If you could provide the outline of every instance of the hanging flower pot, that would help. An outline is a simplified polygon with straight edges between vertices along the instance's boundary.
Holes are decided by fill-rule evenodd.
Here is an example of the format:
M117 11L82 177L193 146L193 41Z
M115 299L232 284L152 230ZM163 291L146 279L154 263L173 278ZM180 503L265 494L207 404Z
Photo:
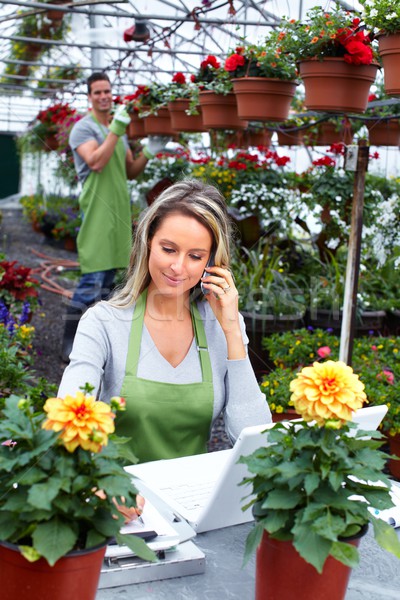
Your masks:
M257 551L256 564L256 581L255 600L291 600L295 597L298 600L322 599L327 600L344 600L351 569L329 555L326 561L321 574L311 565L302 558L293 545L291 541L282 541L270 538L265 531ZM360 531L358 536L344 540L353 545L358 547L361 537L367 532L367 526ZM291 571L288 577L288 567Z
M360 65L348 64L343 58L329 57L321 61L317 60L307 60L299 62L299 71L305 87L305 105L310 110L330 112L342 112L363 113L367 106L370 87L375 80L378 64Z
M106 545L86 550L72 552L58 560L52 568L43 557L34 562L29 562L21 553L18 546L5 542L0 542L0 587L2 600L14 600L18 598L29 598L29 600L69 600L74 597L83 600L94 600L96 595L100 573L106 549Z
M369 133L369 141L370 145L381 146L400 146L400 119L382 120L378 119L369 121L366 123Z
M59 146L59 143L57 139L56 134L52 133L54 134L49 134L44 138L43 142L45 151L48 152L57 150Z
M65 12L54 9L51 9L46 11L46 16L49 20L54 21L60 21L63 19ZM68 4L69 0L51 0L50 3L53 4Z
M236 97L239 118L256 121L283 121L287 119L289 113L290 105L296 89L297 82L270 78L258 77L243 77L232 80L234 90Z
M283 129L277 131L278 141L279 146L293 146L302 145L304 136L304 130L289 129L285 130Z
M350 123L345 123L341 126L338 127L338 123L326 122L319 123L317 132L313 133L314 132L309 133L305 132L304 139L305 144L315 146L330 146L333 144L341 142L347 145L352 143L353 137L353 132Z
M395 34L385 35L379 35L379 53L383 64L384 84L385 92L389 95L400 95L400 73L399 69L400 59L400 32Z
M138 116L137 112L131 112L130 115L131 121L128 126L127 133L128 139L140 139L146 137L146 135L144 119Z
M171 120L169 111L167 107L163 108L159 108L157 113L149 115L144 118L144 127L146 135L161 135L170 136L175 133L172 128L171 124Z
M217 94L211 91L201 91L199 94L199 99L202 110L203 124L205 128L218 129L242 129L247 127L247 122L238 118L236 99L234 92L226 95L221 94Z
M271 132L265 129L258 130L249 128L248 129L235 131L226 135L226 139L227 145L231 145L242 149L246 149L250 147L254 147L263 146L268 147L271 143Z
M191 115L186 112L189 108L190 104L190 99L177 99L168 103L168 108L170 112L172 130L180 132L202 132L206 131L203 124L201 110L199 110L199 114L195 115Z

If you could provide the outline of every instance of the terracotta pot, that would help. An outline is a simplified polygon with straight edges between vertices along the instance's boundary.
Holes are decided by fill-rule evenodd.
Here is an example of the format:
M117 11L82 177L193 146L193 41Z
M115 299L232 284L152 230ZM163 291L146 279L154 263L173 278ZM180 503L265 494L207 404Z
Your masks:
M389 95L400 95L400 72L399 68L400 60L400 32L388 35L379 35L379 53L383 63L384 85L385 92Z
M302 145L304 137L304 130L295 130L291 131L289 130L285 130L277 131L278 141L279 146L289 146Z
M172 129L170 116L168 108L165 107L158 110L157 114L151 115L144 117L144 127L146 135L160 135L171 136L175 133Z
M170 112L172 130L180 132L202 132L206 131L203 124L202 116L200 107L198 107L199 113L198 115L189 115L185 112L189 107L190 103L190 99L177 99L167 105Z
M265 531L257 551L256 562L256 579L255 600L312 600L344 600L351 569L329 556L324 565L322 574L318 573L315 568L304 560L298 553L290 541L281 541L270 538ZM361 538L366 532L366 527L357 538L347 538L348 543L358 547Z
M237 148L246 149L250 147L266 146L270 146L271 142L271 132L267 130L255 130L248 129L244 130L239 130L226 136L226 141L228 145L233 145L237 147Z
M58 150L59 144L55 134L49 134L44 138L43 142L44 146L44 150L47 152Z
M244 77L232 80L234 90L236 97L239 118L254 121L282 121L287 120L292 99L295 93L297 84L295 82L271 78L255 77Z
M86 550L73 552L57 561L54 566L50 567L46 560L42 558L35 562L29 562L23 556L16 545L0 541L0 587L2 600L14 600L18 598L33 600L71 600L71 598L79 598L79 600L95 600L96 593L105 551L106 545Z
M331 122L323 122L319 124L317 133L312 133L308 134L306 130L304 134L304 142L306 145L321 146L330 146L336 143L342 142L347 145L351 143L354 135L350 125L349 126L343 125L338 131L338 125Z
M296 409L287 408L285 412L281 413L272 413L272 420L274 423L279 422L301 418L299 414L294 410Z
M211 91L201 91L199 94L199 99L202 110L203 124L205 128L234 130L247 128L248 122L239 119L237 111L237 107L235 94L231 93L226 95L216 94Z
M333 112L342 112L363 113L367 107L370 88L375 79L378 67L376 64L366 65L354 65L346 63L343 58L328 57L322 61L316 60L299 61L299 72L305 86L305 105L310 110Z
M378 119L373 121L369 121L366 123L369 133L369 141L370 145L381 146L400 146L400 119L393 119L384 121Z
M51 9L51 10L46 11L46 16L49 20L56 21L61 21L66 13L63 12L55 9ZM71 0L51 0L50 4L69 4L67 3Z
M76 252L77 250L76 238L75 238L71 236L68 236L64 238L64 249L71 252Z
M392 435L387 434L388 441L389 443L390 453L400 458L400 434ZM388 467L390 472L396 479L400 480L400 460L389 459L388 463Z
M131 122L129 124L127 129L127 133L128 139L140 139L146 137L145 126L144 119L139 117L137 113L133 112L134 113L130 113Z

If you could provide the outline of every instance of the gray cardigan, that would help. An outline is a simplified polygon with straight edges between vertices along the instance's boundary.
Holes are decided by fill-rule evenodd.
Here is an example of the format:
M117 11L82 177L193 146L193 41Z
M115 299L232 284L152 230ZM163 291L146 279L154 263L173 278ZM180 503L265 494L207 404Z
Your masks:
M100 302L87 311L80 320L68 366L64 372L58 393L59 398L69 394L74 394L87 382L94 386L96 396L107 403L113 395L119 395L124 377L129 337L134 307L126 308L116 308L105 302ZM213 423L222 412L224 415L225 429L232 442L236 440L243 427L271 422L271 415L265 396L261 392L249 359L228 360L225 335L207 302L198 302L197 306L202 317L208 345L213 375L214 397ZM170 383L182 384L202 381L201 368L197 349L194 339L188 353L182 362L175 368L160 354L144 323L137 376L141 378ZM248 341L242 316L240 320L244 342L247 348Z

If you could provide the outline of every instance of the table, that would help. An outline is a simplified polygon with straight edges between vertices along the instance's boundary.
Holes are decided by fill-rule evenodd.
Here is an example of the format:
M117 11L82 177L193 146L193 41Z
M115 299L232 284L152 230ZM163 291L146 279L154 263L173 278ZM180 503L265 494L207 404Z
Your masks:
M245 524L200 534L193 540L206 556L206 570L203 574L99 590L95 600L148 600L253 600L254 594L255 557L242 569L242 562L246 537L253 524ZM358 568L353 570L346 595L346 600L398 600L400 596L400 560L381 549L374 539L371 529L361 541L360 548L361 561ZM397 531L400 538L400 530Z

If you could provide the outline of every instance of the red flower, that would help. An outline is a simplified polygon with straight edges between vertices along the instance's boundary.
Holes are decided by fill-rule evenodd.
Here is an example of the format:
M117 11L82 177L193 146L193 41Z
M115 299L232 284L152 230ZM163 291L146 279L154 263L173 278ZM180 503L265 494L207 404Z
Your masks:
M277 156L275 159L275 162L277 166L284 166L292 160L287 156L285 156L281 157Z
M186 83L186 79L184 74L182 72L178 72L173 76L172 81L173 83L184 84Z
M204 69L210 66L216 69L219 69L221 65L214 55L208 55L206 59L205 60L201 62L201 68Z
M336 164L335 160L330 157L326 156L325 156L321 158L313 161L312 164L316 166L321 166L334 167L337 165Z
M239 54L233 54L226 59L224 67L226 71L232 72L236 70L239 66L243 66L245 63L245 57Z
M344 55L344 59L347 63L352 64L359 65L363 64L368 65L372 63L373 57L373 53L371 47L366 45L362 42L356 40L352 40L345 44L346 55Z
M193 74L191 74L190 77L190 81L193 83L197 82L196 81L196 76Z

